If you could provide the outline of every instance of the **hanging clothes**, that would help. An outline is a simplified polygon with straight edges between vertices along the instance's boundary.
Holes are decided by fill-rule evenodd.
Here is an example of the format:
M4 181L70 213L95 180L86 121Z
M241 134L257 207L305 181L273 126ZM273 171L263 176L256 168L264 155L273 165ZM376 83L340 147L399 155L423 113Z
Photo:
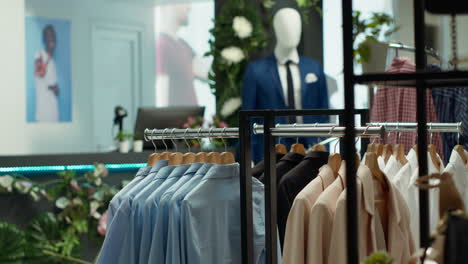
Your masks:
M324 264L328 263L328 256L330 249L331 238L334 218L336 210L336 204L346 185L345 180L345 170L346 168L345 163L343 160L338 176L331 185L330 185L320 194L312 208L311 213L311 217L312 221L309 221L308 232L315 235L316 239L312 240L316 243L308 243L307 254L308 257L306 263L311 264Z
M283 263L287 264L290 263L298 264L309 263L307 262L309 258L308 253L309 244L313 244L317 239L314 233L309 232L309 222L314 220L311 217L311 212L312 208L320 194L331 184L334 182L335 178L333 171L327 164L320 168L318 176L313 180L296 196L287 220L284 244L283 257Z
M377 231L376 216L378 212L375 207L374 190L374 181L371 171L365 165L361 165L357 171L358 178L357 183L359 232L358 236L359 242L359 251L360 261L375 252L379 249L377 241L382 241L382 233ZM410 257L415 251L412 235L410 231L410 213L402 196L395 186L389 181L388 200L388 237L385 244L387 253L393 258L395 263L408 263ZM328 263L347 263L346 246L346 191L343 191L338 200L334 219L330 245L330 249L328 253Z
M446 123L461 122L466 126L468 123L468 89L452 88L432 88L432 94L434 101L435 108L439 121ZM448 160L450 157L451 152L454 146L458 144L464 145L466 150L468 147L468 129L463 129L458 139L458 133L443 133L442 135L444 144L443 149L444 157Z
M265 164L263 159L262 161L261 161L255 165L256 166L252 168L252 176L258 179L264 173L265 169ZM276 162L280 162L278 161L286 155L281 153L280 153L276 153Z
M401 162L396 159L394 155L391 155L386 164L384 169L383 170L384 174L387 175L388 178L393 181L393 179L398 173L402 168L404 166Z
M392 87L382 86L377 89L371 111L371 122L417 122L416 114L417 92L414 87ZM415 73L415 64L411 59L404 57L396 57L393 61L387 73L391 74L402 73ZM430 89L427 89L426 96L426 103L427 122L438 122L432 96ZM400 143L405 145L405 152L408 152L411 147L415 144L417 137L417 133L401 133ZM439 133L433 133L433 143L439 151L443 149L441 137ZM390 135L385 135L383 141L388 144L397 144L397 136L395 132ZM429 143L429 134L428 141Z
M464 202L465 208L468 206L468 164L465 164L462 158L458 152L453 149L450 158L449 162L443 173L447 172L452 174L452 178L459 193ZM468 157L468 153L465 151L464 155Z
M294 152L289 152L277 162L276 167L276 171L277 183L280 183L279 182L283 176L302 161L304 157L305 156ZM266 179L265 178L265 174L262 174L259 178L259 180L263 183L265 183Z
M307 153L303 160L296 166L284 175L279 182L277 200L278 206L277 208L279 237L281 245L284 245L284 237L286 230L287 221L290 210L295 198L299 192L313 180L315 179L319 172L319 169L328 162L329 153L327 152L314 151Z

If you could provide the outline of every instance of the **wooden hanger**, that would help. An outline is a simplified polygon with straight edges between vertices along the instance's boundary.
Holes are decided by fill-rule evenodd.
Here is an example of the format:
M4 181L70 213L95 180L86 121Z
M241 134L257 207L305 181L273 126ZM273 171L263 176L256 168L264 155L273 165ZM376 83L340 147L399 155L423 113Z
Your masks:
M202 128L199 128L198 133L198 137L197 139L200 146L200 152L195 154L195 162L199 162L206 163L206 158L208 153L202 151L202 146L201 139L200 141L201 136L200 132Z
M192 152L191 153L191 148L187 140L186 135L188 128L187 128L184 135L184 140L187 147L188 151L187 153L183 154L183 157L182 164L188 164L195 163L196 158L196 154Z
M397 144L394 146L393 153L393 154L397 161L398 161L403 165L407 164L408 162L407 157L406 159L405 146L402 144Z
M327 150L325 146L320 144L316 144L312 147L312 151L323 152L327 152Z
M175 153L171 153L169 156L169 160L168 165L172 166L175 165L182 165L183 163L183 157L184 155L180 152L178 152L176 143L173 138L171 138L171 142L172 142L174 147L176 151ZM175 129L173 129L171 135L172 135Z
M291 146L290 152L297 153L297 154L306 155L306 151L304 145L299 143L296 143Z
M221 138L225 148L225 151L221 153L220 158L220 163L218 164L230 164L235 163L235 158L233 153L227 151L227 146L225 141L224 138ZM222 133L224 133L226 129L227 128L224 128Z
M334 175L336 178L339 174L339 172L341 165L342 162L341 155L337 153L336 148L338 144L338 141L335 145L334 149L334 153L329 156L327 164L332 170L334 174ZM333 127L332 129L331 133L333 131Z
M221 164L221 153L217 152L209 152L206 157L206 162L208 163L217 164ZM210 136L213 129L212 127L209 132L209 133L208 137L211 143L211 145L213 145Z
M390 144L386 144L383 146L383 150L382 157L384 160L386 164L391 156L392 156L393 152L392 145Z
M375 146L375 151L377 155L378 156L382 156L383 152L384 145L379 143L376 143Z
M287 154L287 149L285 145L283 144L277 144L276 143L275 148L276 153L283 154Z
M380 183L385 191L389 189L387 180L383 172L380 170L378 162L378 157L376 153L372 152L367 152L366 155L365 164L370 170L375 179Z
M432 161L434 165L438 172L439 170L440 172L441 164L441 163L438 157L437 150L436 146L432 144L431 144L429 145L428 146L428 151L430 155Z
M456 145L454 148L454 149L459 155L462 158L464 165L468 164L468 158L465 152L464 147L463 145Z

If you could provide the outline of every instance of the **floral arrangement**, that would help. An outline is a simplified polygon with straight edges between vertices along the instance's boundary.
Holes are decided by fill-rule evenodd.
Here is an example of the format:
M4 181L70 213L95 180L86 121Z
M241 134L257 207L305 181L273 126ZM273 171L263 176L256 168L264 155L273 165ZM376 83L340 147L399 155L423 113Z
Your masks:
M263 50L267 45L269 38L268 32L271 27L271 16L269 11L275 4L274 0L259 0L259 6L254 6L255 1L239 0L227 1L221 8L220 14L216 17L214 28L210 30L212 37L209 42L211 50L204 55L213 57L212 69L209 75L211 89L217 100L217 114L226 121L229 126L238 126L238 121L237 114L241 107L241 99L242 79L249 60L253 58ZM303 16L306 23L311 10L314 10L320 14L322 13L321 4L320 0L295 0L295 1Z
M17 193L30 196L35 202L44 199L54 204L55 211L39 215L35 218L18 238L25 241L15 241L22 245L15 254L25 258L24 262L13 262L17 263L89 263L79 259L80 253L81 238L85 235L89 238L102 242L106 230L107 208L112 197L117 193L118 189L103 182L103 178L108 175L108 171L104 164L95 164L94 170L79 176L73 171L65 171L58 173L59 179L43 183L36 183L25 177L18 175L5 175L0 177L0 193ZM22 232L15 229L14 225L3 222L0 226L0 238L3 232Z
M212 70L209 76L211 87L217 101L217 112L220 117L224 119L229 126L238 126L238 121L237 114L241 106L241 95L242 77L247 66L248 60L252 58L253 54L257 53L267 46L267 35L260 16L258 14L256 8L251 1L241 0L232 0L225 3L221 8L220 14L216 17L214 28L210 30L212 37L209 42L210 46L210 51L205 55L214 57L212 66Z

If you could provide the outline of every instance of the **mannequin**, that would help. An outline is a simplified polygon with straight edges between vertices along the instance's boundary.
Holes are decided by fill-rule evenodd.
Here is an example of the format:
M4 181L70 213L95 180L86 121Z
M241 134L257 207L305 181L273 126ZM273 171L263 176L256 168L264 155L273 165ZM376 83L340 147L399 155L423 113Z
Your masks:
M250 62L244 74L242 93L242 109L247 110L278 109L328 109L328 94L326 80L322 66L316 61L299 55L297 48L300 42L302 31L302 24L299 12L291 8L282 8L274 16L273 23L276 39L276 43L273 55L256 61ZM294 120L289 120L283 117L277 118L276 123L298 122L311 123L328 123L328 117L307 116L303 118L299 117ZM263 140L260 135L254 135L252 142L253 159L256 163L263 158ZM316 139L308 138L299 140L306 146L316 144ZM288 148L297 139L283 139L282 141ZM288 66L291 74L289 80L293 87L288 86ZM293 93L294 101L288 99L288 92ZM262 122L260 119L254 122Z
M302 109L301 95L300 72L298 65L299 61L299 57L297 49L301 39L302 27L301 18L299 12L292 8L282 8L275 15L273 21L274 30L277 41L274 52L275 56L278 61L278 71L281 82L286 104L288 101L287 78L287 72L285 64L288 61L294 61L290 66L294 85L295 105L295 109ZM297 117L297 123L303 123L302 117Z

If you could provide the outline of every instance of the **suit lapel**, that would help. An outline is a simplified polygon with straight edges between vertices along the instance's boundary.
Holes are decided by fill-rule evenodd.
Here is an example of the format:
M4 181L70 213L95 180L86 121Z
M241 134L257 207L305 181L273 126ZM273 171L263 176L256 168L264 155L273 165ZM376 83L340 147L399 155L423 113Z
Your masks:
M269 74L270 74L273 81L274 86L273 88L278 95L282 99L283 105L284 108L286 105L285 98L282 86L279 75L278 67L276 58L273 56L270 57L269 70Z
M300 75L301 81L300 79L301 84L301 88L302 102L303 108L306 108L304 104L306 103L304 99L307 98L306 95L307 87L307 83L305 82L307 73L307 68L301 56L299 59L299 67Z

